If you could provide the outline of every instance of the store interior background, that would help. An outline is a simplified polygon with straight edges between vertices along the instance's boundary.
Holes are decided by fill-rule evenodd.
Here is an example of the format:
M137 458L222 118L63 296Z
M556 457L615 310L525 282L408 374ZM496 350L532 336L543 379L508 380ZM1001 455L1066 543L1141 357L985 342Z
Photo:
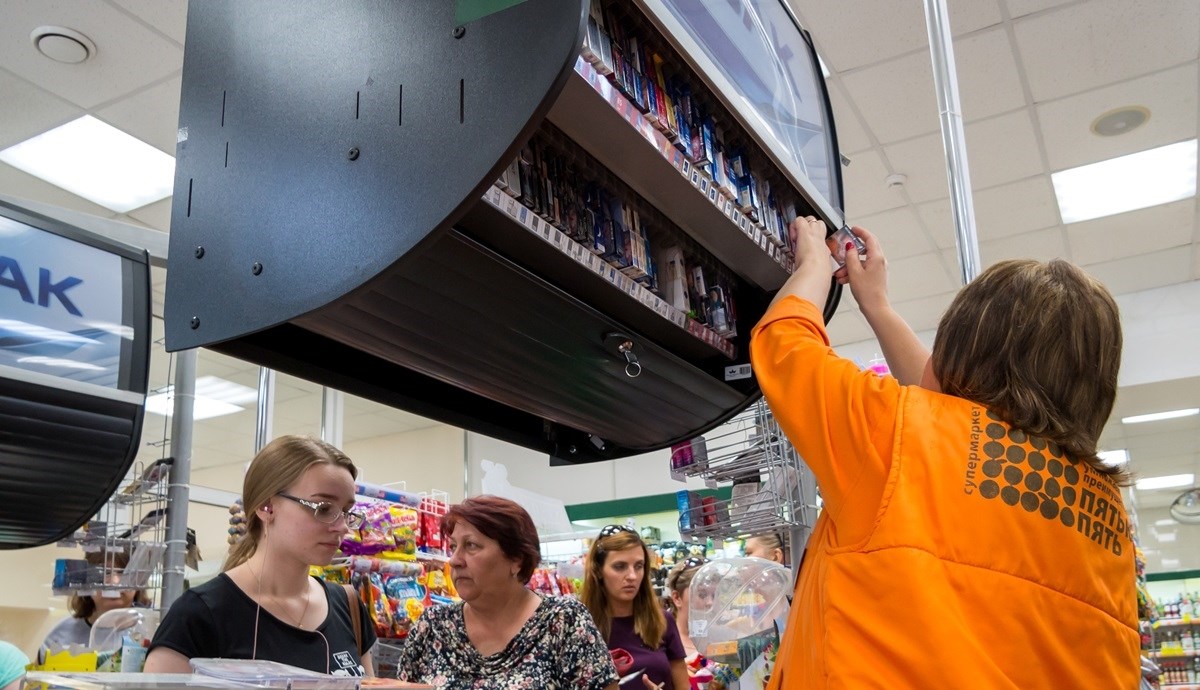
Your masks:
M1126 450L1139 477L1200 473L1200 416L1136 425L1122 424L1121 417L1200 406L1200 202L1196 198L1065 226L1061 221L1050 173L1198 137L1200 3L1190 0L952 0L950 7L981 253L984 265L1012 257L1066 258L1084 266L1119 297L1127 342L1118 404L1102 440L1104 450ZM921 0L788 0L814 40L826 66L841 150L851 161L844 169L847 218L878 233L889 257L890 291L896 307L926 341L961 283ZM1 0L0 5L0 150L88 113L174 156L186 17L184 0ZM509 484L575 505L672 492L682 487L668 478L667 452L574 468L550 468L544 455L346 395L343 445L369 482L406 482L408 490L444 489L452 502L481 489L483 460L504 464ZM195 422L192 484L235 494L254 448L257 366L202 350L197 376L218 378L250 389L238 412ZM28 647L64 612L65 601L49 591L54 560L71 553L51 547L1 553L0 636ZM1200 526L1178 525L1166 511L1182 488L1130 491L1150 572L1200 570ZM0 162L0 193L163 233L169 232L171 198L120 215ZM277 380L273 433L320 433L321 386L281 374ZM54 62L36 52L28 34L39 25L63 25L88 35L98 48L93 58L75 66ZM848 292L829 330L834 346L865 363L879 350ZM196 529L205 572L216 570L225 554L227 510L192 502L188 524ZM1122 106L1144 106L1152 115L1144 125L1121 136L1099 137L1088 129L1097 116ZM169 434L169 419L153 413L147 415L139 464L165 454L156 444ZM160 343L154 346L150 386L157 391L169 384L169 360ZM155 338L161 340L165 269L155 268L153 296ZM904 186L889 186L885 180L895 172L907 176Z

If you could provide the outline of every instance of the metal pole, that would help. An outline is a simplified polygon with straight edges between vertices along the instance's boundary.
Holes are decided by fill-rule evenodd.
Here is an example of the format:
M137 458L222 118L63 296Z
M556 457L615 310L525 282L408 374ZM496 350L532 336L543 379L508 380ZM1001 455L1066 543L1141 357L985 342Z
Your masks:
M961 111L950 24L945 0L924 0L924 4L941 127L945 152L951 204L963 283L968 283L978 275L981 266L975 222Z
M188 349L175 354L176 366L172 391L173 400L170 445L173 462L169 473L168 496L168 507L166 519L166 550L164 556L162 591L160 606L165 610L182 594L185 574L185 561L194 414L195 386L197 363L197 349Z
M255 455L271 440L273 430L273 414L275 391L275 371L265 367L260 367L256 416Z
M320 436L322 440L340 449L343 443L344 415L344 395L341 391L327 387L322 387L322 415Z

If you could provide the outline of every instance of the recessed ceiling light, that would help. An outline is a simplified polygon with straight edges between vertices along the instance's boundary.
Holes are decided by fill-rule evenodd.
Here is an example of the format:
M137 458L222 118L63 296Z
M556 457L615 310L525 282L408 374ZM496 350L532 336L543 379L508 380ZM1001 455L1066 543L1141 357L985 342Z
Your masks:
M1105 451L1098 453L1098 457L1102 464L1108 467L1119 467L1128 464L1129 460L1129 455L1127 450L1121 449L1122 450Z
M1189 473L1185 474L1170 475L1145 478L1137 480L1135 485L1138 490L1154 490L1172 488L1187 486L1191 486L1194 481L1194 474Z
M1057 172L1051 175L1063 223L1069 224L1163 204L1195 196L1197 176L1197 139L1186 141Z
M1163 519L1157 520L1154 523L1155 526L1174 526L1180 524L1176 521L1170 518Z
M1171 558L1162 558L1161 561L1163 567L1172 568L1176 568L1180 566L1180 562L1179 559Z
M1131 416L1122 418L1121 422L1125 424L1132 424L1150 422L1192 416L1200 414L1200 408L1189 408L1185 409Z
M1177 533L1173 531L1169 532L1156 532L1155 535L1157 541L1161 543L1166 543L1175 542L1177 537Z
M239 405L257 400L257 390L213 376L206 376L196 379L193 418L199 420L236 413L245 410ZM167 386L163 392L149 396L146 401L146 411L168 417L173 415L173 386Z
M123 213L163 199L172 194L175 161L173 157L146 143L89 115L84 116L1 151L0 160L39 178L116 212Z
M1093 133L1102 136L1116 136L1127 133L1143 125L1150 117L1150 111L1142 106L1126 106L1106 112L1095 119L1091 124L1090 128Z
M44 56L54 61L66 64L76 64L84 62L96 53L96 46L86 35L69 28L58 26L41 26L32 31L30 37L35 48Z

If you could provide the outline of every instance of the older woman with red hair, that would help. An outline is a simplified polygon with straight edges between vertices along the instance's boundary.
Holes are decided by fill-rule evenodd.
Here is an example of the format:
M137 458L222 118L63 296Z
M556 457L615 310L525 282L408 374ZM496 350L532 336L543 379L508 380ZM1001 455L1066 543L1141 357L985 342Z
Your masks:
M584 690L616 690L617 673L604 640L586 608L574 599L540 596L526 587L540 559L538 535L529 514L515 502L495 496L478 496L451 507L441 522L450 555L451 577L462 603L426 609L408 636L398 668L400 680L430 683L447 690L507 687L576 688Z

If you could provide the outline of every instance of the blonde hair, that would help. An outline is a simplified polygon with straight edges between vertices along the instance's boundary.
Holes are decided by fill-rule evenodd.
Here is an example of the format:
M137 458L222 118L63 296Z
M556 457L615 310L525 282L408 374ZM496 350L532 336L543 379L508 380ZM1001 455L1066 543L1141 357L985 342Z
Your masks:
M1097 458L1097 442L1115 401L1122 346L1122 334L1118 307L1108 289L1071 263L1055 259L1047 263L1030 260L1011 260L994 264L959 292L942 318L936 333L931 366L943 392L981 404L1014 428L1058 445L1070 461L1081 461L1123 485L1131 480L1126 468L1107 466Z
M263 525L257 511L272 498L299 480L310 467L320 464L330 464L347 469L353 478L357 478L357 469L351 460L340 450L328 443L310 436L287 435L276 438L265 446L252 460L244 478L242 495L246 518L246 534L231 549L221 571L227 571L245 562L256 552L263 533Z
M676 563L669 573L666 579L666 586L668 595L665 599L665 604L672 614L678 615L679 612L671 593L681 595L688 590L695 575L701 566L695 565L689 567L686 560Z
M746 541L748 545L750 540L757 540L769 552L778 549L781 555L783 565L787 565L789 561L788 556L788 550L785 545L783 537L777 532L764 532L747 537Z
M586 559L585 574L580 599L589 610L596 624L606 641L610 639L612 616L608 594L603 582L603 569L608 554L636 547L641 548L645 562L642 581L633 602L634 631L649 649L656 650L661 646L666 630L666 620L653 589L651 578L651 558L646 545L636 533L629 531L619 531L607 536L599 538L593 542Z

